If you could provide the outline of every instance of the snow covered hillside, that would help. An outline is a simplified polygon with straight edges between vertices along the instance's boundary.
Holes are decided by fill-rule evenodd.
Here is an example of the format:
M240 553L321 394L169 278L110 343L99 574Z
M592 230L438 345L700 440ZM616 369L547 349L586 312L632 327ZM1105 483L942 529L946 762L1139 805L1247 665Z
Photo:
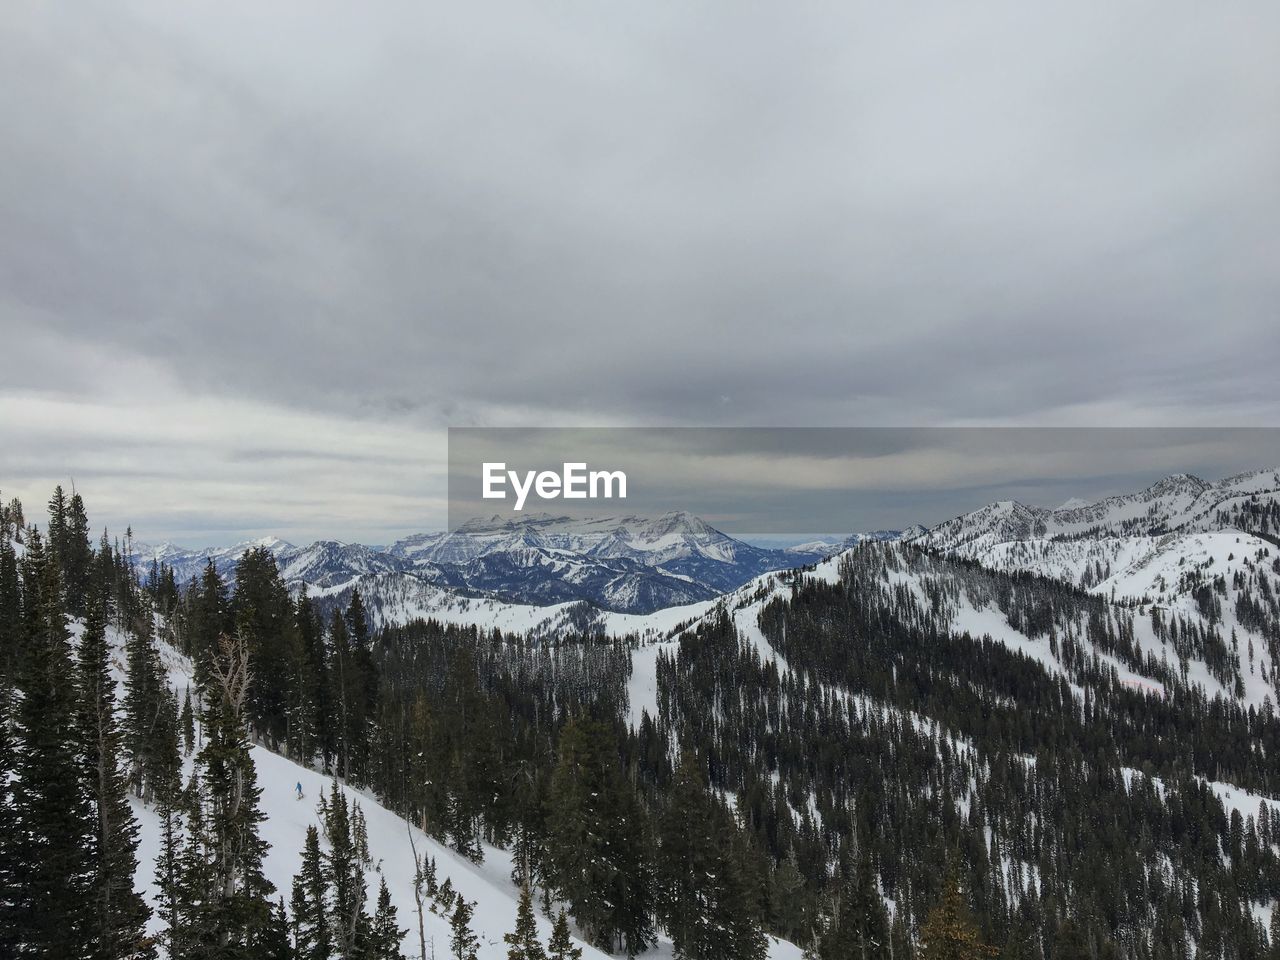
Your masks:
M1262 469L1210 483L1186 474L1171 476L1138 493L1110 497L1089 505L1073 500L1052 511L1011 501L993 503L909 538L913 545L938 553L964 558L995 570L1029 573L1057 580L1104 597L1129 611L1119 615L1130 622L1134 640L1145 653L1173 664L1210 695L1221 693L1257 707L1278 701L1280 653L1275 630L1280 621L1280 526L1280 471ZM1192 643L1170 643L1170 623L1176 636L1194 635Z
M476 904L472 926L480 942L478 954L481 960L506 958L507 948L501 937L514 929L519 889L511 882L512 860L510 852L485 845L483 863L474 864L380 805L374 797L340 783L339 788L350 803L358 804L365 818L373 867L365 872L370 893L377 892L379 877L384 878L398 911L398 923L407 930L402 945L406 958L420 955L412 881L414 874L413 845L420 856L435 859L439 882L449 879L457 893ZM322 827L316 803L333 788L333 779L255 744L251 752L261 793L260 807L265 817L260 833L269 846L264 863L265 875L288 904L308 826ZM153 865L160 851L160 822L155 810L135 798L130 800L140 827L137 885L154 909L158 897ZM190 661L162 642L158 646L171 684L181 700L193 684ZM428 958L448 955L448 918L424 910ZM775 960L795 960L802 952L792 944L770 937L769 956ZM122 687L124 678L123 635L112 629L113 669ZM643 955L657 959L671 956L670 942L664 940ZM609 956L574 937L585 958L603 958ZM551 922L539 914L537 921L542 940L550 938ZM158 933L163 925L153 911L149 930ZM192 759L186 758L184 776L190 776ZM294 788L301 783L304 797L297 800ZM77 635L83 627L75 623L73 630Z

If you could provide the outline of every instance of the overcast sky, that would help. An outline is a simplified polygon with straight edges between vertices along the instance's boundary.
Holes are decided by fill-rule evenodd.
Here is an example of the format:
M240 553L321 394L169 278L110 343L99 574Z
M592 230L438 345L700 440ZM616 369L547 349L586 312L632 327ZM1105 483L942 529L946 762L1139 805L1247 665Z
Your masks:
M13 0L0 24L0 492L42 503L54 481L76 481L96 522L190 543L223 543L256 533L379 541L444 522L447 425L1280 424L1280 57L1280 5L1181 3L930 4L576 3L54 3Z

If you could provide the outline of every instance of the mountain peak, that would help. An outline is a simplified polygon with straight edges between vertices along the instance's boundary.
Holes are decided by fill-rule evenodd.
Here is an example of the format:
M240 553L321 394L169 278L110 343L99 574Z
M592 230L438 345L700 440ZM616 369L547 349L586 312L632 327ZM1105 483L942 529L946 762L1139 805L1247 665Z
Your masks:
M1188 473L1176 473L1168 476L1149 487L1147 492L1160 496L1189 492L1197 495L1210 485L1200 478Z

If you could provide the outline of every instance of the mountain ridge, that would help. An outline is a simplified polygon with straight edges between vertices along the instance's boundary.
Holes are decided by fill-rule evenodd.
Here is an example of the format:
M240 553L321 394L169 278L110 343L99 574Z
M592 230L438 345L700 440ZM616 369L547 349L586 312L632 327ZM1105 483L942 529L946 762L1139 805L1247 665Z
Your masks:
M654 518L632 516L579 519L542 513L519 518L474 518L453 530L408 535L383 548L323 539L301 547L275 537L260 537L227 547L187 550L167 542L157 545L135 544L134 563L145 571L154 563L168 565L179 583L190 582L211 562L222 577L230 576L244 551L265 547L275 557L285 581L293 588L329 589L378 573L406 577L466 594L519 603L550 604L582 600L609 610L639 613L712 599L767 571L785 569L839 550L862 535L856 535L828 550L825 543L811 552L761 548L731 537L688 511L673 511Z

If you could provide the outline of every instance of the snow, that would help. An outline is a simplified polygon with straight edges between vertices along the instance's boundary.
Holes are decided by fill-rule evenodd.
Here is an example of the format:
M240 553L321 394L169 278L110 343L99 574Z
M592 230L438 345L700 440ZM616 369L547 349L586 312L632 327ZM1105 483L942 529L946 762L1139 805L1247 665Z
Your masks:
M628 683L628 722L633 729L638 729L645 713L656 720L658 716L657 699L657 662L660 652L666 652L670 657L679 645L676 641L663 642L640 647L632 653L632 673Z

